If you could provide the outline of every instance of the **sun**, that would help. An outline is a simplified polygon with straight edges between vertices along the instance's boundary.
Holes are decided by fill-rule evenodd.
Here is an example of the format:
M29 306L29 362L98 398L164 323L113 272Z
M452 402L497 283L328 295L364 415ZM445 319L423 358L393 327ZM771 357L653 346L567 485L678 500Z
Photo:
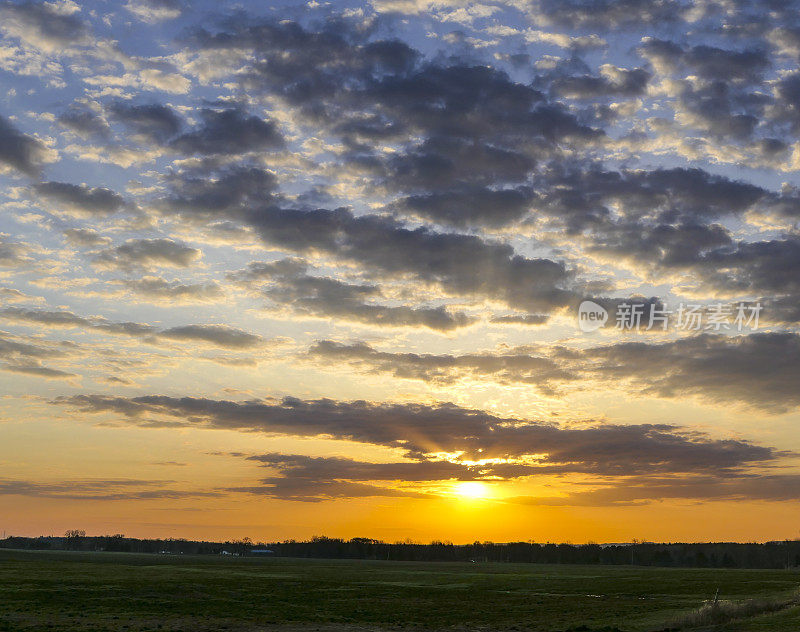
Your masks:
M480 499L488 497L490 493L488 486L483 483L475 481L459 482L454 489L454 493L465 499Z

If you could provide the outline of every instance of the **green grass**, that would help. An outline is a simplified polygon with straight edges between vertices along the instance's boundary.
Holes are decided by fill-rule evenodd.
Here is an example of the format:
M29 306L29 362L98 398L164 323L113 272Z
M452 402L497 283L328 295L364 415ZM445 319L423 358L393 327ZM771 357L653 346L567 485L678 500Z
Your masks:
M778 599L797 591L800 573L785 571L645 568L641 567L561 566L509 564L419 563L361 561L236 558L90 553L0 551L0 630L40 632L179 630L202 632L257 630L278 625L285 630L310 630L405 628L472 630L599 630L650 631L662 629L703 604L719 587L721 600ZM800 630L797 607L716 627L736 632Z

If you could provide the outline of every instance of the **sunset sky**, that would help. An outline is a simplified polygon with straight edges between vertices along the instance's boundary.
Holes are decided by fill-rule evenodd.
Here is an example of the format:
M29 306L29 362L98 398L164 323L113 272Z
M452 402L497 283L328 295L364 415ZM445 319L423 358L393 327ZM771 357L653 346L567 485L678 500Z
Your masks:
M771 540L800 537L800 7L798 3L733 0L516 0L509 2L398 0L290 3L159 0L0 2L0 531L15 535L61 535L67 528L140 537L300 539L318 535L424 541ZM588 333L579 329L578 306L586 299L608 310L606 325ZM621 327L616 316L629 308L641 314L641 327ZM759 321L736 327L737 313L759 307ZM680 326L687 309L702 319L695 327Z

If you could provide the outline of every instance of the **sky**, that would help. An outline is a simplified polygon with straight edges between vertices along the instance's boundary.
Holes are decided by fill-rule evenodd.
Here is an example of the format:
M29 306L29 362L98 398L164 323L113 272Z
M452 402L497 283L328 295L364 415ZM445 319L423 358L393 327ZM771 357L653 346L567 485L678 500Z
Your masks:
M368 0L364 2L188 2L169 0L4 2L0 13L0 531L16 535L59 535L68 529L146 537L301 539L317 535L405 540L575 542L773 540L800 537L800 230L800 9L795 2L728 0L486 0Z

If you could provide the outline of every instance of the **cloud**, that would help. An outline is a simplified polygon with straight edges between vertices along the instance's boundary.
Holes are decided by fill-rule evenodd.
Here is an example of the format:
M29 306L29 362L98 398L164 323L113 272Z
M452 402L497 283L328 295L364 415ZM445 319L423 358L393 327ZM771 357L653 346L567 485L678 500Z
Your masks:
M169 281L161 277L149 276L144 276L139 278L123 280L119 282L139 297L169 304L177 302L201 302L218 300L224 294L222 289L216 282L200 283L183 283L178 280Z
M440 491L421 492L419 485L439 487L443 484L464 481L483 481L492 484L540 476L549 469L533 464L507 462L471 464L440 460L427 460L381 463L373 463L338 457L315 457L270 453L246 456L248 460L275 471L276 475L261 479L259 486L232 488L231 491L239 491L286 500L313 502L349 497L378 496L398 496L435 497ZM593 481L565 486L566 495L537 497L521 496L502 498L498 501L516 504L562 506L614 506L678 500L731 501L793 501L800 486L800 475L789 473L772 474L727 471L719 474L712 472L664 475L658 474L644 474L629 476L604 476Z
M249 115L238 109L227 109L219 111L204 108L200 113L203 123L196 130L180 135L170 143L171 147L182 153L189 155L233 155L262 150L275 150L284 148L284 140L275 123L253 115Z
M574 389L606 388L610 385L641 395L671 398L694 396L711 403L738 403L767 412L782 413L800 406L800 398L793 386L800 377L800 335L787 333L755 333L737 336L702 334L664 343L642 342L626 342L579 349L544 345L510 348L501 351L464 354L425 354L379 351L364 343L342 344L327 340L319 341L308 349L309 356L324 363L346 363L362 371L388 373L396 377L449 385L460 380L484 381L488 379L503 384L531 384L548 394L559 393L564 385Z
M33 176L37 175L41 168L41 164L48 158L48 150L41 141L25 134L16 129L8 119L0 115L0 169L7 167L20 172L26 175Z
M428 307L392 306L372 302L383 297L379 287L374 285L348 283L334 278L308 275L308 265L300 259L285 259L274 263L251 262L246 269L231 274L230 278L256 288L278 306L291 306L297 313L326 318L338 318L377 326L414 327L422 326L444 332L469 325L474 321L462 312L452 312L444 307Z
M160 329L148 324L132 322L113 322L101 317L83 317L68 311L53 311L35 310L16 307L8 307L0 311L0 317L13 321L58 328L75 328L94 331L110 335L120 335L140 338L152 344L161 340L196 341L213 344L220 347L234 349L251 348L260 344L263 340L260 336L226 325L204 324L193 324Z
M403 449L409 458L428 461L436 453L460 453L462 459L520 458L526 455L537 455L538 472L550 474L576 472L610 475L630 475L658 472L717 472L770 462L783 454L776 450L733 439L716 439L672 425L641 424L628 426L611 424L577 427L561 427L547 423L500 417L478 410L462 408L453 404L396 404L361 401L305 400L288 397L278 402L217 400L202 398L153 395L129 398L98 395L77 395L57 398L54 403L71 407L82 415L91 413L115 415L118 420L143 426L192 427L310 437L325 437Z
M110 501L123 500L148 500L194 498L208 498L222 495L220 491L185 490L165 487L175 481L167 481L128 479L93 479L71 480L47 483L38 481L7 479L0 479L0 495L8 495L68 500Z
M261 337L227 325L188 325L169 328L158 333L159 337L175 340L186 340L210 343L221 347L238 349L243 348L251 348L257 345L262 341Z
M179 0L129 0L123 7L145 23L155 23L176 18L180 16L183 10L183 3Z
M174 267L183 268L188 267L200 259L201 251L177 242L171 239L159 238L155 239L131 239L120 245L100 251L94 258L95 264L102 268L128 270L155 267Z
M411 489L404 489L382 484L373 484L368 481L420 481L440 478L470 480L474 478L467 467L447 462L367 463L344 458L328 457L311 457L300 455L285 455L272 453L245 457L251 461L256 461L262 466L277 470L279 475L260 479L260 485L233 487L228 491L241 492L286 500L312 502L342 498L375 497L424 497L428 495Z
M38 183L32 187L35 193L53 203L58 210L65 209L83 217L90 217L94 215L108 215L120 210L125 204L124 198L113 190L101 187L90 187L84 184L78 185L61 182L50 181Z
M6 364L0 366L3 370L16 373L51 379L60 379L76 377L76 374L35 364Z
M502 301L512 307L535 311L547 312L569 305L575 298L575 292L565 288L573 281L572 274L563 264L544 258L527 258L516 253L509 244L485 240L473 235L440 232L424 227L411 229L391 218L375 215L356 216L348 209L324 210L299 210L268 207L251 214L248 220L266 242L302 253L314 251L323 252L358 263L373 274L381 274L391 278L412 275L419 281L439 286L446 294Z
M668 40L662 40L651 37L644 37L638 51L641 55L650 61L659 70L674 73L682 69L707 80L714 81L723 76L729 82L745 81L750 83L759 81L764 73L771 65L770 59L765 50L759 49L730 50L708 45L698 45L686 48Z
M64 112L57 117L58 122L65 127L84 138L90 138L94 136L101 138L108 138L111 134L111 129L107 121L103 115L99 106L93 102L76 102L71 104Z
M141 136L147 141L164 144L179 133L183 126L183 121L170 107L155 103L136 105L122 101L117 101L107 105L106 110L112 119L123 124L130 131Z
M44 359L59 358L67 355L66 349L56 344L41 342L24 342L4 332L0 332L0 369L11 372L48 379L60 379L76 377L71 373L42 365Z
M92 248L107 245L111 243L111 239L103 236L93 229L83 228L70 228L63 231L65 238L70 245L81 248Z
M380 352L363 343L340 344L327 340L315 342L308 352L310 356L326 365L343 363L372 372L388 372L396 377L443 384L453 383L466 378L478 380L488 377L501 383L508 382L537 385L542 391L553 392L552 382L573 381L577 377L556 361L543 355L534 355L524 348L517 351L512 350L504 354L480 353L459 355L447 354L425 354Z
M651 74L640 68L630 70L616 67L608 63L600 67L601 77L586 75L556 79L551 85L554 92L559 95L579 99L589 99L618 96L625 96L629 97L641 95L645 92Z
M713 502L736 501L794 502L800 489L800 475L788 473L774 474L748 474L719 476L707 475L695 475L674 477L646 476L631 477L584 491L573 491L563 496L536 497L522 496L509 498L507 502L529 505L602 507L632 505L669 501Z
M34 251L32 247L25 243L10 240L8 234L0 233L0 266L14 268L26 266L34 261L33 255Z
M508 189L498 189L476 186L465 187L446 191L405 197L395 201L394 207L409 215L416 216L433 221L442 225L463 228L470 226L500 227L521 219L528 213L536 196L530 187L520 187Z
M168 195L159 200L158 205L166 214L178 212L188 217L206 217L210 218L228 215L242 220L248 209L268 203L274 196L278 187L277 177L272 172L254 166L240 165L232 165L213 170L188 170L181 172L164 174L163 178L169 191Z
M35 2L12 3L7 1L0 3L0 29L8 36L17 38L29 46L51 53L85 42L88 37L88 31L82 20L70 8L71 3Z
M678 22L687 4L678 0L599 0L595 2L587 2L583 0L533 0L527 4L527 12L534 20L569 28L580 29L586 28L603 30L620 29L635 27L650 27Z

